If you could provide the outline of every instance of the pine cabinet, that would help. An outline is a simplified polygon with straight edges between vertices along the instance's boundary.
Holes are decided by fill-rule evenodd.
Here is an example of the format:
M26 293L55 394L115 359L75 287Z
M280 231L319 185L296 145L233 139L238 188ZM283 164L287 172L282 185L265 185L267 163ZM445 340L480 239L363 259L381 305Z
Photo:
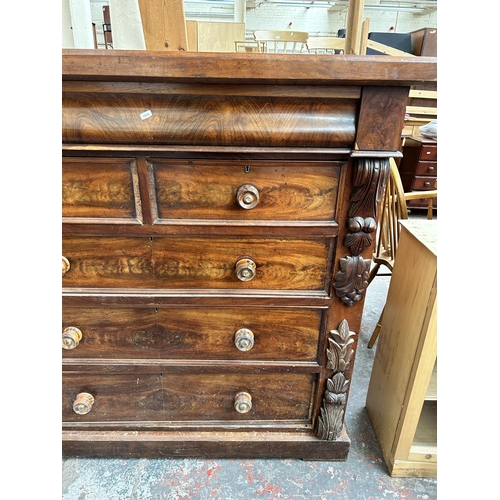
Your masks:
M366 400L366 408L390 474L394 476L428 476L433 477L437 475L437 220L415 220L400 221L402 227L395 264L391 279Z

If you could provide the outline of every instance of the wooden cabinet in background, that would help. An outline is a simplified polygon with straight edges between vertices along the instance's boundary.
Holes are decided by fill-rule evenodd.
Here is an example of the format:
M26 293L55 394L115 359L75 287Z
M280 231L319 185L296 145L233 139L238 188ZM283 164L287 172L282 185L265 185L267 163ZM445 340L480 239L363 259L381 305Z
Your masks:
M403 155L398 166L403 186L404 192L419 191L427 191L437 189L437 141L433 139L420 136L410 136L404 138ZM427 209L429 200L421 199L407 201L408 208ZM437 209L437 198L433 202L433 207Z
M186 25L188 44L188 51L207 52L236 52L235 43L240 40L245 40L245 24L233 22L212 22L187 20Z
M437 28L421 28L423 29L416 30L410 33L411 37L411 46L413 54L419 56L433 57L437 57Z
M366 408L388 469L391 476L407 477L435 477L437 473L437 220L412 220L400 221L402 227L399 241L397 257L391 279L367 395Z

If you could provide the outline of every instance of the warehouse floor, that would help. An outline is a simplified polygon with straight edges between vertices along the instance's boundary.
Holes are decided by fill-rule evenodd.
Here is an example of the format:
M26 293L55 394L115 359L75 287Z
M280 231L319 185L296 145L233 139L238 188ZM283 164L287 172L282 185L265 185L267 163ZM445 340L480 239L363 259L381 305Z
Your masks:
M278 499L302 499L369 500L388 499L435 500L437 496L437 478L393 478L389 475L365 409L366 395L377 343L372 350L367 348L367 344L385 302L390 280L390 276L377 276L368 289L355 364L351 390L345 418L352 444L347 462L304 461L299 459L257 459L253 460L229 459L101 459L66 458L62 462L62 500L142 500L185 499L248 500L261 498Z

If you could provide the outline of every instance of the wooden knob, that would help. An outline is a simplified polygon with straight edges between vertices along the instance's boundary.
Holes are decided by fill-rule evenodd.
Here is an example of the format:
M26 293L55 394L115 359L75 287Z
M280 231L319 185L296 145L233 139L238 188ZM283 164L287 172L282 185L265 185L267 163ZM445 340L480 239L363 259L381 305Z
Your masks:
M235 337L234 341L237 348L241 351L248 351L253 347L254 343L254 335L252 331L245 328L241 328L235 333Z
M250 394L246 392L241 392L236 394L235 398L234 407L238 413L245 413L249 412L252 408L252 398Z
M255 277L256 273L256 264L254 260L248 257L242 257L237 261L235 270L237 276L239 280L244 281L250 281Z
M82 338L82 332L77 327L69 327L65 328L62 334L62 347L65 349L73 349L77 347Z
M75 413L82 415L89 413L91 410L94 402L94 398L91 394L87 393L79 393L76 398L73 404L73 409Z
M259 202L260 198L258 189L254 186L250 184L244 184L238 188L237 195L237 200L240 206L245 209L251 209L255 207Z
M69 271L70 267L70 263L68 259L66 257L62 256L62 276L63 276Z

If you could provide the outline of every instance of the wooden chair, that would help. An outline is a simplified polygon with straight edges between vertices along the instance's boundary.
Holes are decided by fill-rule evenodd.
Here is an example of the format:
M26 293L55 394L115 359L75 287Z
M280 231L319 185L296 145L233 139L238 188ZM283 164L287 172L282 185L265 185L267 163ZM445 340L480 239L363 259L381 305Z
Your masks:
M345 38L325 37L309 37L307 40L306 47L309 53L314 54L335 54L336 50L343 54L345 49Z
M262 42L263 52L276 53L300 53L306 51L306 43L309 36L308 32L297 31L273 30L258 30L253 32L255 41Z
M406 202L411 199L429 199L427 217L429 220L433 218L433 201L437 196L437 190L425 191L417 191L409 193L404 192L403 187L397 166L393 158L390 158L390 173L381 209L379 220L373 257L374 266L369 274L368 283L369 285L378 273L381 266L384 265L392 272L396 256L400 232L400 226L397 220L408 219L408 211ZM368 348L372 348L380 332L381 325L383 314L383 310L368 344Z

